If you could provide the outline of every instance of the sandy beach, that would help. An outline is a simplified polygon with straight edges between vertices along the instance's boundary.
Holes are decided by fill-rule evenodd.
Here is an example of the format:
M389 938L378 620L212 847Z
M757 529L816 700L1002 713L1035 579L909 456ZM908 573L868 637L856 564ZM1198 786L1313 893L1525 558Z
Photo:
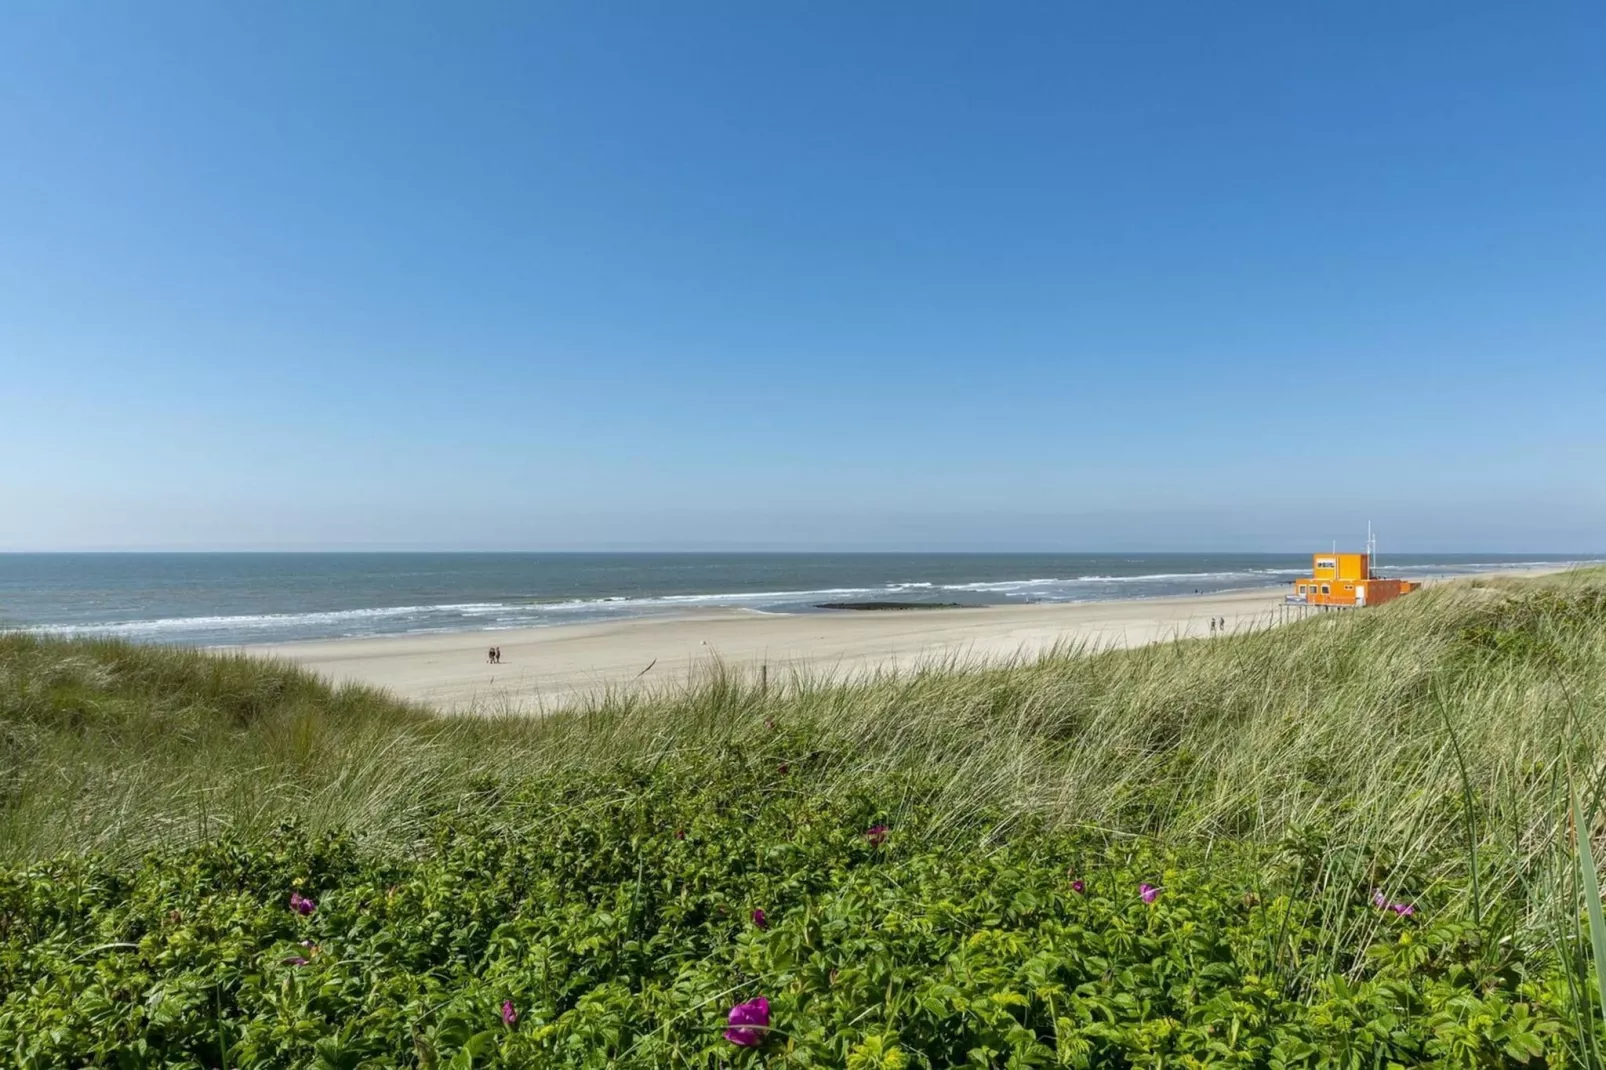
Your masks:
M868 671L909 670L952 659L978 664L1039 655L1058 644L1110 649L1211 634L1209 621L1224 617L1227 633L1276 624L1286 588L1278 587L1169 598L1012 606L779 615L727 609L584 625L331 640L242 647L246 653L288 659L338 682L369 683L444 712L493 714L546 712L611 688L679 688L716 663L754 674L765 665L773 682L797 672L841 678ZM493 644L501 647L502 664L489 664L486 650ZM1536 575L1558 569L1526 569L1499 575Z
M990 661L1039 654L1059 643L1114 648L1190 636L1209 636L1211 618L1225 618L1227 631L1266 624L1284 596L1281 588L1161 599L998 607L779 615L730 610L583 625L335 640L245 647L248 653L289 659L335 680L368 683L447 712L534 712L561 707L579 695L614 687L671 687L683 685L718 659L728 667L755 672L764 664L775 682L794 671L841 676L877 669L911 669L940 660ZM502 648L502 664L489 665L485 651L494 643Z

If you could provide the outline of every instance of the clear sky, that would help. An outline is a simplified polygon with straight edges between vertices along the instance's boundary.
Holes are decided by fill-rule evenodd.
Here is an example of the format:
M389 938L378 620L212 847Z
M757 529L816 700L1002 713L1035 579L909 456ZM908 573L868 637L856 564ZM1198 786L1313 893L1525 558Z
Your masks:
M0 33L0 548L517 548L739 546L830 548L1298 549L1360 539L1370 519L1393 550L1606 551L1606 5L1534 3L352 3L10 2Z

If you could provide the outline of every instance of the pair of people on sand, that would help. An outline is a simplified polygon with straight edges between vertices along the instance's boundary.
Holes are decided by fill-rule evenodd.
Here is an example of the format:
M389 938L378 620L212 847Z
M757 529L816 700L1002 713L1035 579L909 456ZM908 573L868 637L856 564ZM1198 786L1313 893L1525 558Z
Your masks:
M1226 628L1225 618L1212 618L1210 622L1210 630L1213 635L1219 631L1224 632Z
M488 661L493 664L501 664L501 651L499 646L494 646L489 649L488 656Z

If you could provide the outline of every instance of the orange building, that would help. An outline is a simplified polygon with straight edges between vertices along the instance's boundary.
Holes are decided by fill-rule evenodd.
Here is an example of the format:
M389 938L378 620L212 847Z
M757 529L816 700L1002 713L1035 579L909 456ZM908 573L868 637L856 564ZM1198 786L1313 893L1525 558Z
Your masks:
M1378 577L1372 571L1370 553L1331 553L1313 555L1312 576L1295 580L1286 602L1298 605L1357 607L1382 604L1419 588L1421 584L1413 581Z

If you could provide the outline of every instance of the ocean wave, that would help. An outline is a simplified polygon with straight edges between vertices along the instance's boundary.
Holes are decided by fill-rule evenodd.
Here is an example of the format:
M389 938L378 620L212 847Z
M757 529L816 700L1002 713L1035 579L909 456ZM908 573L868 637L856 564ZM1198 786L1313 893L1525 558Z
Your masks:
M1171 580L1206 581L1268 575L1296 574L1305 570L1297 569L1266 569L1262 570L1239 570L1187 573L1161 573L1126 576L1093 575L1076 577L1078 582L1123 583L1157 582Z
M1197 582L1203 585L1215 582L1271 576L1297 575L1309 570L1293 568L1281 569L1255 569L1178 573L1150 573L1122 576L1097 574L1072 577L1053 577L943 585L941 590L999 592L1082 584L1160 584L1177 581Z
M707 607L765 607L882 593L885 588L847 587L809 590L667 595L643 597L613 596L545 602L451 603L288 613L209 615L33 626L22 629L35 634L66 636L98 636L165 641L260 642L313 637L345 637L380 634L416 634L471 629L494 630L575 622L580 619L615 617Z
M956 584L942 584L939 589L946 591L994 591L998 592L1048 586L1073 582L1067 579L1050 577L1016 580L990 581Z
M197 631L270 629L296 625L321 625L403 618L431 612L453 611L466 613L497 608L485 602L428 606L378 607L343 610L288 613L196 616L75 624L41 625L25 629L31 633L52 635L146 633Z
M1261 586L1271 587L1309 571L1303 567L1248 567L1194 572L1160 572L1131 575L1086 574L1061 577L1043 576L969 582L891 581L878 585L647 595L612 595L544 601L516 599L276 613L218 614L33 625L22 630L49 635L96 635L157 642L227 645L392 634L412 634L475 630L496 631L725 608L767 613L812 611L819 602L908 598L944 599L979 604L1086 601L1099 599L1165 596ZM1554 561L1498 561L1380 565L1380 572L1396 575L1458 575L1500 569L1552 566L1565 563Z
M245 643L390 634L426 634L470 629L490 631L632 617L698 609L734 608L771 612L810 609L818 602L882 598L910 593L1016 597L1025 594L1042 601L1077 601L1099 596L1097 588L1105 583L1148 583L1164 585L1171 581L1229 577L1232 573L1155 574L1127 577L1046 577L950 584L919 580L867 586L631 596L618 595L550 601L462 602L290 613L222 614L34 626L26 631L54 635L92 635L171 642Z
M1473 572L1497 570L1517 570L1539 568L1567 568L1603 563L1598 559L1587 558L1569 561L1547 560L1483 562L1459 562L1443 564L1424 564L1390 565L1385 558L1374 566L1379 571L1410 572L1442 575L1455 574L1461 571Z

